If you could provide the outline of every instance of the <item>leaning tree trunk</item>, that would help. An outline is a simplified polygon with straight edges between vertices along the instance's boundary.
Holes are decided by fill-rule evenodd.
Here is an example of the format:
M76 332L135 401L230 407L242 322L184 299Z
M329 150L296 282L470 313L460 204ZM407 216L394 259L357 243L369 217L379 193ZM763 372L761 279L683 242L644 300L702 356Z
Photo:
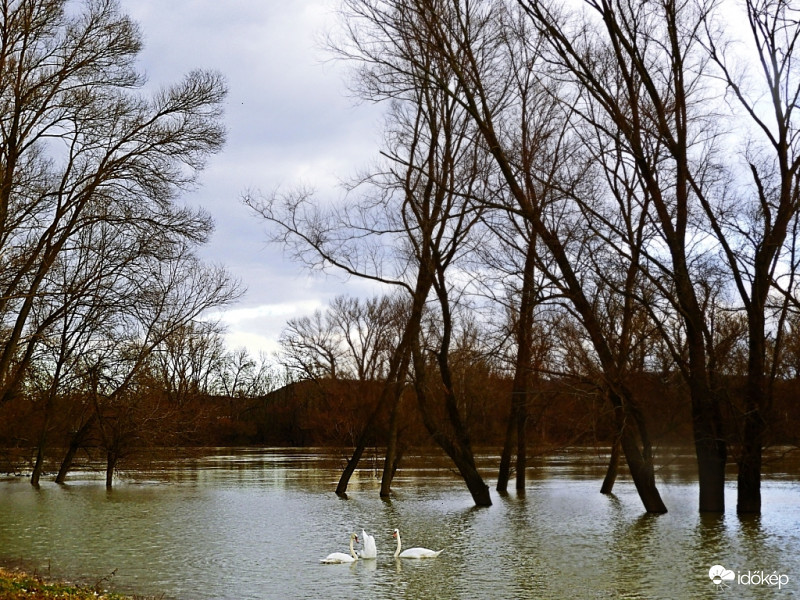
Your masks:
M399 364L390 365L390 372L379 399L377 405L362 429L356 444L354 451L341 476L336 489L336 494L342 496L346 495L347 486L362 456L368 441L374 430L375 423L389 401L393 399L392 413L396 413L396 408L402 389L401 381L405 378L407 372L409 360L408 355L408 349L402 350L403 340L395 353ZM388 450L382 478L381 496L388 495L394 471L393 467L396 462L396 450L392 450L390 459ZM390 467L387 477L387 463Z
M335 493L340 496L346 496L346 492L349 481L357 466L365 449L370 436L374 427L375 422L384 405L385 400L383 393L372 414L362 429L358 439L353 453L347 463L338 483Z
M418 336L425 300L432 284L430 278L424 278L420 276L417 281L410 314L400 341L393 354L389 366L389 371L378 402L375 409L362 430L357 442L356 447L343 472L336 489L336 494L341 496L345 495L349 481L358 465L379 414L383 411L390 399L394 400L392 411L394 412L401 393L402 383L405 379L409 366L412 340ZM394 455L390 462L385 460L381 490L381 496L388 495L391 482L394 472L393 467L396 461ZM387 474L386 464L391 466ZM384 483L388 489L384 491Z
M604 479L600 491L601 494L611 494L618 474L619 462L621 451L621 444L620 440L622 427L625 427L623 422L618 425L618 431L611 446L609 461Z
M609 389L609 397L616 413L622 413L625 423L619 431L619 442L635 486L646 511L650 513L666 513L667 509L661 498L656 485L652 449L642 415L635 404L628 391L623 388L618 391Z
M427 383L427 367L418 342L415 341L413 350L414 370L415 374L414 381L418 404L424 425L433 438L455 464L477 506L492 506L489 490L477 468L467 433L458 414L451 388L445 382L445 391L446 419L438 419L433 411ZM445 428L451 432L446 434Z
M378 401L374 409L369 418L362 428L356 443L355 449L343 471L337 486L335 493L340 496L346 496L347 487L352 476L366 448L368 442L373 433L378 416L383 412L387 402L392 398L392 385L388 378L383 387ZM394 378L396 374L396 369L390 368L390 377Z
M621 450L621 445L618 437L611 446L611 451L605 477L601 486L600 494L611 494L618 474L619 461Z
M411 311L400 342L395 352L399 357L399 365L395 379L394 396L390 416L389 429L386 454L384 462L380 492L381 498L388 498L391 493L391 485L396 472L400 457L398 450L398 428L399 408L411 359L413 341L418 337L420 329L425 302L432 286L432 281L429 275L419 272L417 280Z
M610 455L605 477L600 490L600 494L611 494L618 474L619 465L619 461L621 453L621 441L622 431L625 426L625 418L624 411L620 408L616 408L610 394L610 390L606 389L605 392L606 398L612 405L614 414L616 430L615 434L611 447Z
M68 448L62 461L55 481L59 484L64 484L68 473L72 466L77 451L82 447L92 427L97 419L97 413L93 412L84 424L71 436Z

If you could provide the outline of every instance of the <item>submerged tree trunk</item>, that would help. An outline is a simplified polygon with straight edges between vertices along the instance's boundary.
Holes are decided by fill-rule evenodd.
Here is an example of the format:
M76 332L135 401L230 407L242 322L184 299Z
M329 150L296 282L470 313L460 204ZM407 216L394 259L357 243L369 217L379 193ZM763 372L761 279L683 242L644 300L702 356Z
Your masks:
M43 468L43 448L45 443L46 433L43 431L40 437L37 449L37 453L30 481L31 485L35 487L39 487L39 482Z
M82 447L85 442L92 427L97 419L97 414L93 412L86 421L71 437L67 451L62 461L55 481L59 484L64 484L68 473L71 467L78 450Z
M524 493L526 485L527 453L527 406L529 395L527 383L522 390L514 384L512 391L512 402L511 411L508 419L504 444L501 456L496 487L497 492L506 493L511 471L512 454L516 449L515 476L515 488L518 493Z
M518 321L516 325L517 351L509 420L501 459L496 488L498 492L506 492L510 475L511 452L515 440L517 449L516 472L516 491L524 493L527 462L527 438L526 433L528 401L529 401L532 360L532 344L535 297L534 293L536 254L535 237L532 236L527 248L523 276Z
M119 457L115 450L109 449L107 452L106 479L106 487L110 489L113 483L113 477Z
M759 514L761 510L761 476L763 425L760 415L756 409L753 414L749 414L745 417L744 434L744 441L742 445L737 482L737 514Z
M761 510L761 470L763 439L762 432L763 426L760 415L756 413L746 417L744 431L745 438L741 450L741 454L737 484L737 514L759 514Z
M690 372L689 377L694 441L698 468L699 508L700 512L724 512L725 506L724 488L725 480L725 467L727 460L727 443L723 436L722 418L719 405L714 396L710 385L705 377L705 367L700 374Z
M608 392L615 411L624 415L624 423L619 432L619 443L624 454L634 484L647 512L654 513L666 513L667 509L661 498L656 485L652 449L641 414L627 390L623 389L619 392L612 390Z
M357 466L362 456L365 449L375 421L379 412L382 407L380 400L378 405L362 429L353 452L345 467L337 485L335 493L340 496L346 496L346 492L349 481Z
M764 412L768 397L764 372L765 368L765 351L763 327L759 328L759 323L752 323L756 320L751 318L751 329L755 328L756 334L750 332L748 373L742 441L737 482L737 514L759 514L761 510L761 476L765 421Z
M51 419L54 411L55 397L60 377L62 364L59 362L54 373L53 380L48 390L44 410L44 415L42 427L37 446L37 455L31 477L31 485L38 487L41 474L43 469L44 451L47 441Z
M516 490L518 495L524 495L526 486L527 452L527 435L526 431L527 425L527 404L528 394L525 394L524 402L521 405L517 417L517 453L516 476Z
M353 453L347 463L337 485L336 494L342 496L346 495L346 491L350 480L365 450L370 438L373 434L375 425L379 415L383 412L388 401L392 398L393 385L387 380L382 390L379 400L369 418L362 428ZM396 374L396 370L390 368L390 376L394 378ZM407 359L403 367L407 370ZM395 403L398 401L395 397Z
M618 435L612 444L609 461L605 477L602 484L600 492L602 494L611 494L618 474L619 461L621 450L620 436Z
M608 466L600 492L602 494L611 494L618 474L619 465L619 461L621 453L621 441L622 431L625 426L625 415L623 410L613 407L616 427L615 436L612 443ZM610 390L606 390L605 395L610 404L614 404L610 394Z
M393 399L392 414L396 412L397 406L410 363L412 341L418 336L425 302L432 285L431 277L419 274L417 280L412 301L411 310L400 341L391 358L386 381L375 409L362 430L355 449L341 476L336 489L336 494L341 496L346 494L347 487L364 451L378 416L384 409L389 400ZM390 460L387 455L382 476L381 497L389 494L396 461L393 455ZM397 434L395 429L394 433L390 431L390 436ZM387 472L387 465L391 466Z
M44 450L46 444L52 409L52 402L48 399L45 409L45 414L42 428L37 445L37 454L31 476L30 482L34 487L38 487L40 478L43 470Z
M516 441L517 425L516 407L512 393L512 399L510 412L507 423L503 449L502 449L496 486L496 490L501 493L506 493L511 470L511 462L513 450Z
M402 386L398 385L398 390L395 395L390 414L387 448L384 463L381 482L380 497L385 498L389 498L391 491L391 484L397 467L398 421L399 406L402 393Z
M477 506L491 506L492 502L488 487L477 469L468 436L458 413L453 394L445 375L444 387L446 419L438 419L432 410L430 394L428 393L427 366L417 340L413 347L414 381L418 404L424 425L433 438L455 464Z

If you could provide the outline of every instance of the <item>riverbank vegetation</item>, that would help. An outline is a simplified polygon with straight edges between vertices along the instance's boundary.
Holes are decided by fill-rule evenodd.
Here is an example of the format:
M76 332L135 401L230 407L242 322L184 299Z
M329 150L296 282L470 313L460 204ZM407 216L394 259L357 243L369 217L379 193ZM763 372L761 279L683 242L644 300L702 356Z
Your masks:
M83 586L60 582L49 581L36 574L32 575L19 571L0 568L0 599L5 600L126 600L144 599L136 596L131 597L105 591L99 586Z

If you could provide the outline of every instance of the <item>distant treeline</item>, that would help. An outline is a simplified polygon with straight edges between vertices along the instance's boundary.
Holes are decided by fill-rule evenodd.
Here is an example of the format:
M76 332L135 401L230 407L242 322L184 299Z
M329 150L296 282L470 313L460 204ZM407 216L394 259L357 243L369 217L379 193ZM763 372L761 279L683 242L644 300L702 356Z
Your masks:
M245 408L236 416L222 417L227 428L216 431L223 436L215 439L220 444L251 444L273 446L350 446L376 402L383 385L377 382L365 382L324 380L293 383L257 400L248 401ZM561 447L573 444L611 444L615 435L613 416L601 390L588 384L567 380L543 381L534 392L529 412L530 445L534 447ZM678 378L665 379L655 374L642 374L633 378L633 386L651 426L654 441L661 445L690 445L692 440L690 405L686 392ZM482 389L466 391L462 407L473 444L499 446L503 444L510 406L512 380L491 377L481 385ZM800 416L800 379L778 384L769 432L768 446L800 443L800 433L793 425ZM431 440L418 415L413 389L409 387L405 391L401 405L401 437L405 445L431 445ZM374 442L380 446L388 433L388 415L381 415L374 430ZM743 382L731 381L728 394L732 404L741 397ZM734 420L734 405L726 414L726 419Z
M178 446L351 446L378 400L383 382L324 379L293 382L265 395L251 397L193 394L177 402L152 394L137 405L137 414L150 416L137 421L132 414L107 414L103 419L119 426L128 419L128 434L119 436L116 447L121 459L134 455L143 448ZM570 445L612 445L615 434L613 415L600 387L567 379L542 380L532 395L528 422L530 446L540 449L555 449ZM690 403L680 378L641 373L631 379L633 389L644 411L656 445L690 445L692 440ZM510 405L512 381L507 378L489 377L463 390L461 407L474 445L499 446L503 444ZM25 473L30 470L45 414L39 406L20 396L3 406L0 416L0 447L6 449L0 461L1 471ZM800 434L792 424L800 421L800 379L777 384L767 445L798 445ZM403 390L398 426L401 448L428 446L433 443L419 416L412 386ZM74 437L74 422L68 409L50 423L49 445L45 450L54 473ZM100 423L96 420L83 439L79 456L103 460L107 454ZM743 381L729 380L726 395L731 405L725 416L730 422L729 431L735 431L735 404L741 401ZM389 414L381 414L373 427L371 443L380 446L388 434ZM733 438L729 442L734 450L739 441Z

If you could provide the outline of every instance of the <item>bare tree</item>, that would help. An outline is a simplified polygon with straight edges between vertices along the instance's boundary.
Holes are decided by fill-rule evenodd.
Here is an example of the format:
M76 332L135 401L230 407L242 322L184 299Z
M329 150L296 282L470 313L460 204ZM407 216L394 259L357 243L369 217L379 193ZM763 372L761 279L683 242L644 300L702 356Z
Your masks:
M476 469L469 440L458 412L447 359L452 322L450 318L452 298L446 271L464 250L464 243L477 216L473 199L480 181L481 157L474 145L460 106L434 87L428 86L412 72L395 73L398 80L384 87L384 64L361 52L369 42L369 33L358 28L372 25L354 11L343 16L348 40L335 48L344 57L359 63L361 94L373 100L388 100L392 102L387 124L386 165L363 179L360 188L366 190L362 205L339 212L334 220L317 217L318 212L297 201L287 202L279 213L274 202L265 204L251 203L261 215L279 225L282 241L291 243L298 257L309 262L333 264L349 273L399 285L411 295L404 331L389 364L387 385L374 415L386 405L390 407L390 430L381 493L387 496L395 465L397 408L413 348L419 406L428 429L458 466L477 505L491 504L488 490ZM438 373L447 392L444 397L449 428L446 433L432 416L431 405L435 398L426 392L422 370L428 365L419 345L420 326L424 308L431 292L435 292L444 321L440 347L434 350L438 360ZM360 455L358 445L336 490L342 493ZM397 39L413 51L420 39ZM406 16L399 9L392 17L401 22ZM370 273L364 273L364 265L370 266ZM310 250L316 258L307 259Z
M727 453L719 403L708 372L707 328L702 301L698 296L691 252L697 248L698 223L692 221L692 202L713 183L708 149L713 146L714 128L709 115L700 110L709 97L700 80L706 61L699 47L698 30L708 6L667 1L633 5L626 2L586 1L586 19L573 15L558 14L560 9L545 2L527 1L520 2L551 45L553 59L564 73L568 73L584 98L582 116L594 122L598 110L615 129L622 153L634 163L642 190L652 208L649 212L660 230L665 257L654 247L648 256L671 282L663 291L672 293L675 310L682 316L689 356L682 368L690 388L700 487L700 511L722 511L724 507L724 471Z
M673 353L690 387L700 481L700 510L724 510L723 483L727 451L716 390L713 314L708 309L716 271L722 270L700 255L714 253L726 272L717 279L733 282L726 287L737 296L748 321L748 377L739 462L739 512L759 512L761 451L777 361L768 357L770 336L775 336L778 353L786 315L786 303L770 308L770 291L791 261L782 262L793 243L788 239L797 210L797 155L793 114L799 90L794 49L800 32L792 7L786 2L747 2L742 16L750 26L751 38L748 52L738 52L738 46L720 35L721 25L731 19L731 6L716 2L679 3L668 1L640 5L592 0L583 3L596 20L584 20L580 29L570 29L554 8L543 2L520 2L549 39L559 63L608 118L607 129L618 131L624 152L635 162L667 252L663 259L654 247L648 249L651 265L670 281L661 288L666 295L675 294L673 310L682 316L689 356ZM727 146L740 147L741 163L715 154L723 132L711 119L723 124L726 117L737 119L737 133L726 137ZM743 173L750 173L750 183L742 182ZM743 67L754 67L745 78ZM734 101L721 102L722 93Z
M739 52L718 33L716 27L725 21L706 18L706 46L726 85L725 92L738 107L735 116L744 118L750 125L743 134L740 169L750 175L750 181L717 202L711 196L699 195L702 205L718 243L747 318L747 384L743 409L743 425L739 458L737 513L758 513L762 509L760 492L762 451L784 331L787 303L771 308L770 294L777 280L791 264L784 258L795 243L793 225L800 210L800 146L798 120L795 115L800 94L800 26L796 6L783 0L748 0L743 7L750 35L745 51ZM770 336L777 342L770 350Z
M301 379L319 380L324 379L336 379L340 373L340 363L345 352L340 335L333 324L332 311L324 312L318 309L311 315L290 320L282 331L279 341L282 349L279 359L282 365Z
M498 340L491 353L509 354L508 369L513 380L509 415L496 486L498 492L506 492L511 473L512 457L515 453L516 491L524 495L527 463L529 408L553 341L551 337L542 335L538 326L540 318L539 310L548 300L553 291L543 271L537 268L542 257L535 232L531 231L529 225L512 210L494 210L484 213L484 222L490 233L484 244L477 248L474 269L478 274L473 283L479 295L489 299L492 310L502 309L502 321Z
M222 359L215 374L215 390L231 398L256 398L264 396L275 388L277 379L273 369L273 365L265 352L256 357L251 356L245 347L241 347L225 354Z
M403 313L398 297L385 295L362 300L354 297L338 296L331 303L331 318L341 335L342 342L347 351L344 366L349 376L359 381L376 381L385 378L388 358L392 347L396 343L399 326L398 319Z
M158 375L158 381L165 391L168 401L179 406L198 396L210 394L216 374L221 370L225 355L224 341L221 336L223 330L218 323L211 321L196 321L192 320L180 327L176 327L153 351L151 362Z
M302 379L349 379L362 382L385 379L388 358L396 341L398 319L402 313L398 298L391 296L377 296L366 300L342 295L333 299L325 311L317 310L312 315L289 320L280 337L281 351L279 358L281 364Z
M39 339L49 325L47 318L31 324L39 303L52 292L45 287L54 280L48 276L64 255L80 242L83 232L104 221L122 229L122 224L177 240L204 241L210 230L209 218L201 212L178 207L172 202L178 193L193 183L207 156L220 148L224 137L220 119L225 88L219 74L195 70L181 81L146 98L140 92L145 78L133 66L141 46L141 33L113 0L88 0L77 4L63 0L1 1L0 48L0 265L0 317L4 321L0 352L0 385L4 399L14 393L24 376Z
M502 178L506 194L516 206L515 210L527 220L548 253L557 272L552 272L551 280L558 283L562 293L586 330L603 369L604 377L613 391L611 399L617 409L623 412L631 426L622 431L622 445L638 491L647 511L666 512L655 485L651 446L646 427L627 387L613 347L609 344L583 281L582 265L591 250L590 241L576 234L581 225L574 219L571 201L582 193L580 189L588 163L579 154L581 148L570 134L571 108L550 102L531 106L517 103L527 86L509 86L508 81L525 81L534 87L539 85L535 69L543 66L535 60L519 61L520 71L507 57L506 24L519 18L513 11L506 12L501 4L485 7L465 3L409 2L409 9L419 13L417 38L430 40L429 48L452 69L462 86L457 100L469 113ZM534 161L520 153L540 111L560 118L537 121L549 125L548 144L533 153ZM439 86L449 90L440 79L431 77ZM526 111L520 114L518 106L524 106ZM520 43L531 43L522 37Z
M136 393L136 383L140 375L149 365L155 350L199 319L206 311L227 305L240 295L240 289L223 268L203 265L189 249L184 247L172 261L152 260L139 271L140 278L128 280L127 305L119 306L104 321L104 327L92 330L92 344L80 357L90 408L76 427L56 480L63 484L76 453L94 427L98 429L101 445L107 452L106 484L110 486L118 462L149 429L151 423L165 417L162 413L142 403L142 395Z

